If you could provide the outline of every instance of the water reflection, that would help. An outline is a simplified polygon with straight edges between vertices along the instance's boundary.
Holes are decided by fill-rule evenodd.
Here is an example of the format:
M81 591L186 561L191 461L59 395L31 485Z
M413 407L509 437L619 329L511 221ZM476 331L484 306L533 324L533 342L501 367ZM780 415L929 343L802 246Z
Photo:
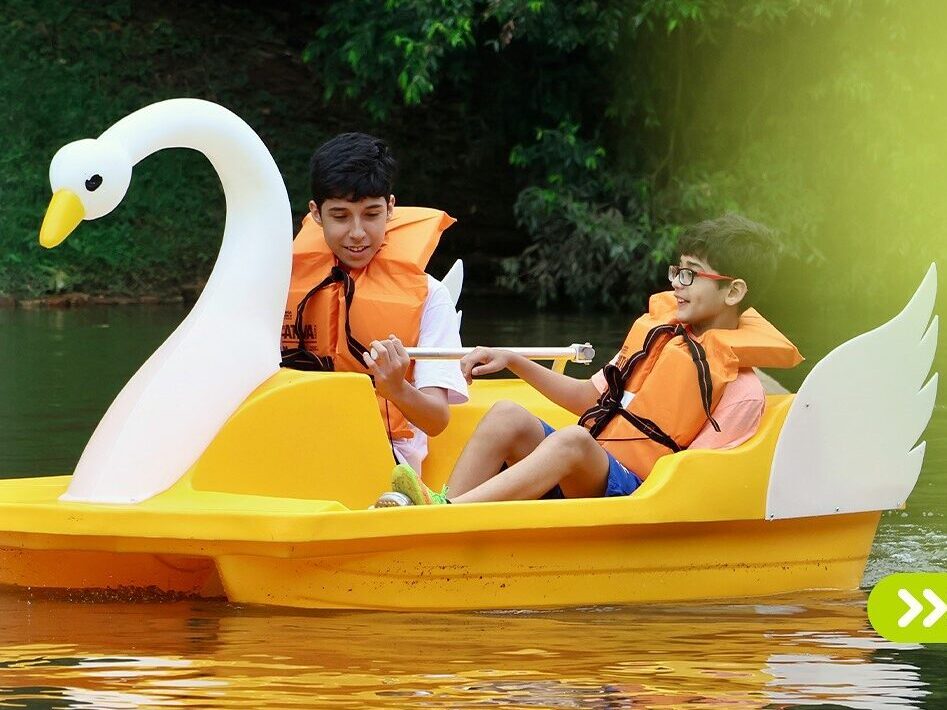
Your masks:
M5 707L119 708L195 706L206 707L450 707L505 706L569 708L709 707L758 708L834 703L857 708L920 707L929 693L922 668L901 656L913 647L882 642L866 625L863 593L770 602L764 605L712 605L595 609L508 614L287 613L204 602L136 604L88 603L7 592L0 595L0 704Z
M0 310L0 433L0 477L45 475L71 472L87 440L111 401L134 372L184 317L186 310L175 306L107 307L103 306L69 310Z

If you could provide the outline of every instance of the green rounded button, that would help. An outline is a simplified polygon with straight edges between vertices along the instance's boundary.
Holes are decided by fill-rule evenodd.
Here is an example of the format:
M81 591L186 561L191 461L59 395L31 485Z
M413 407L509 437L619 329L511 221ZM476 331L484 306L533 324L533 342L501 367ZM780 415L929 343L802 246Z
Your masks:
M868 613L871 624L877 633L889 640L896 642L925 643L947 643L947 573L897 573L881 579L871 591L868 601Z

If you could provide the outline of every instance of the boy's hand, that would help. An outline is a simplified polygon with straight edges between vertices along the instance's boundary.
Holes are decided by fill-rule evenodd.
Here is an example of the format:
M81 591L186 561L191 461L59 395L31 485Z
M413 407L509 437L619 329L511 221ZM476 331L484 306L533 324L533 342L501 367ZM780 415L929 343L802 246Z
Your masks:
M490 374L504 370L508 367L513 354L507 351L482 347L476 347L473 351L460 360L461 369L468 384L472 383L473 376Z
M397 400L399 393L405 386L405 377L410 363L410 359L401 341L392 333L387 339L381 341L377 340L372 341L370 345L370 352L363 353L363 360L374 378L375 388L378 394L388 400Z

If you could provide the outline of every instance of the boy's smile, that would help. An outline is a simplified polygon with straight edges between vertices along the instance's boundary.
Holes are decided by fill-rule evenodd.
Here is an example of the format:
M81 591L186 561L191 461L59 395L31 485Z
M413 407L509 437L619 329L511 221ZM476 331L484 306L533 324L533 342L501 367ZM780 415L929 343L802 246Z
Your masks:
M393 195L387 200L383 197L368 197L356 202L345 199L331 198L325 200L320 209L314 202L310 202L310 211L314 220L322 226L326 242L343 267L351 269L364 268L372 260L384 241L387 222L394 208L395 200Z

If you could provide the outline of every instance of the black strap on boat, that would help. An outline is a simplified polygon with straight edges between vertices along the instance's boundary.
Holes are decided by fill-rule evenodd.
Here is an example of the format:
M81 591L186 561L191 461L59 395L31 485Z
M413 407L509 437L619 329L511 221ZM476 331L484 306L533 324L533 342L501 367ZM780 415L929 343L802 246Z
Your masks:
M665 324L651 329L647 334L641 349L620 366L609 363L603 370L607 386L597 402L581 416L578 423L587 427L594 438L599 439L602 432L615 416L621 416L650 439L675 452L684 449L653 421L629 412L622 405L622 399L625 393L625 385L637 365L644 360L662 335L682 336L688 347L697 369L698 381L703 409L716 431L721 430L709 412L712 402L712 382L704 348L692 339L683 325Z
M357 362L363 365L362 354L368 349L352 336L350 325L349 313L355 290L355 282L348 273L337 265L332 267L329 275L305 295L297 307L295 323L295 334L298 340L297 348L287 348L282 351L280 366L292 369L312 371L334 371L334 363L331 355L319 356L306 348L303 335L303 318L305 309L311 297L321 290L336 283L342 283L345 297L345 331L347 347Z

